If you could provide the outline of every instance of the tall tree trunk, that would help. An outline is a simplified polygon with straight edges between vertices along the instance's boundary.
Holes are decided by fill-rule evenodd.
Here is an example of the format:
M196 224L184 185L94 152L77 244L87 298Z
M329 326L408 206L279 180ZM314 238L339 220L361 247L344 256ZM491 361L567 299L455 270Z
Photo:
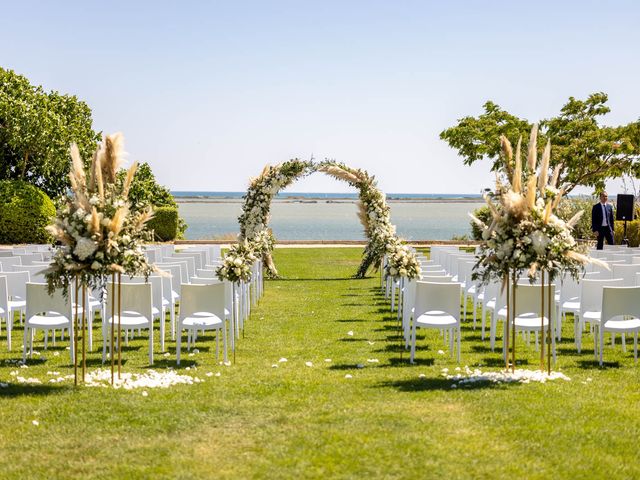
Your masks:
M24 179L26 172L29 155L29 151L25 152L22 168L21 174L21 178Z

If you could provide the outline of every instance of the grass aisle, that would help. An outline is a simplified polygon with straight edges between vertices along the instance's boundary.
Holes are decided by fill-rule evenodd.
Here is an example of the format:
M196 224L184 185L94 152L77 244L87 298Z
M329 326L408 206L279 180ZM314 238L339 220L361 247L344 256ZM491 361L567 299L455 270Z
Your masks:
M226 367L213 361L215 345L211 334L199 339L199 353L189 356L178 371L204 379L202 384L161 389L122 391L90 388L74 389L68 383L50 384L51 372L72 373L64 343L44 351L39 337L40 356L28 362L29 368L20 369L5 362L19 357L19 351L7 353L4 327L0 341L0 382L16 382L11 372L43 381L42 385L14 385L0 389L0 477L5 478L405 478L584 478L588 477L631 478L640 476L636 444L640 429L640 367L634 366L632 352L606 348L607 369L595 368L589 335L582 355L577 355L571 341L565 339L559 347L559 366L573 381L451 389L451 382L442 378L441 368L455 369L455 361L437 351L446 349L436 331L419 338L418 365L409 367L405 353L401 362L395 320L379 292L379 278L350 280L359 263L359 249L277 249L275 259L285 279L267 283L265 296L254 311L239 346L236 366ZM463 332L461 365L497 368L500 359L467 323ZM144 333L125 350L126 371L145 371L146 342ZM518 346L525 367L536 368L536 352L521 342ZM157 367L175 366L174 342L168 342L170 358L157 351ZM22 328L15 328L14 350L21 346ZM90 370L100 366L98 351L91 354ZM573 326L568 321L564 328L567 337Z

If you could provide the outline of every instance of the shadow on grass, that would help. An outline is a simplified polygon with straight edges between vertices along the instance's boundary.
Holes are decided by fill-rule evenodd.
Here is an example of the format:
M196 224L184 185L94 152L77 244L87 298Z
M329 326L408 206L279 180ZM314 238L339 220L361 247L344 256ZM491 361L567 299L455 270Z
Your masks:
M386 381L378 383L373 387L382 388L392 388L402 392L414 392L440 390L454 391L465 390L492 389L502 389L515 386L520 386L520 382L506 383L498 383L487 381L459 384L451 380L445 378L433 377L424 377L405 380ZM452 388L453 384L457 386Z
M0 398L6 398L30 395L49 395L62 393L64 390L68 390L69 386L54 385L46 384L15 384L9 383L9 386L5 388L0 388Z
M336 322L342 323L365 322L369 322L369 320L359 319L338 319L340 320L336 320Z
M590 370L594 369L616 368L620 368L620 361L604 361L601 367L598 360L590 359L592 360L578 360L577 363L578 367L584 369L590 369Z
M338 278L326 277L306 278L303 277L299 278L279 278L276 280L272 280L275 282L304 282L325 281L347 281L360 280L350 277L340 277Z

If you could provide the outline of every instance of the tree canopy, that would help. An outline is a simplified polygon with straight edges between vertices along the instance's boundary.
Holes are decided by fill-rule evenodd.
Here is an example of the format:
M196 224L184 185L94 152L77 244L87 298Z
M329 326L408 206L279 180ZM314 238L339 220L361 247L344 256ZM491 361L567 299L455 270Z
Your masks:
M86 103L71 95L61 94L55 91L45 92L41 86L32 86L28 79L10 70L0 68L0 179L22 179L40 188L53 198L63 193L68 186L69 158L69 145L74 142L78 145L82 158L90 158L100 137L92 128L91 110Z
M597 121L611 110L606 104L608 97L605 93L593 93L585 101L570 97L557 116L541 121L539 136L543 139L538 144L540 149L544 148L547 138L552 142L551 168L562 163L560 183L567 193L579 185L602 189L606 180L626 174L638 176L640 172L640 120L619 126L603 126ZM492 171L496 171L501 164L500 155L501 151L500 136L504 135L515 145L521 136L524 150L533 124L508 112L491 101L484 103L484 113L476 117L468 116L460 119L456 125L441 132L440 138L444 140L462 156L465 164L470 165L485 158L493 159Z

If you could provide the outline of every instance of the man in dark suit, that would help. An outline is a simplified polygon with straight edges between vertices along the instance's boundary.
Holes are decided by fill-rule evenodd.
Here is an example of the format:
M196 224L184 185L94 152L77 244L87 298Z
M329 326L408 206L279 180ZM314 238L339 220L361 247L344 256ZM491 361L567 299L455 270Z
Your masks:
M600 202L594 205L592 209L592 231L597 234L597 249L602 251L605 238L608 245L613 245L614 241L613 236L614 222L613 209L611 205L607 203L608 196L606 191L600 194Z

